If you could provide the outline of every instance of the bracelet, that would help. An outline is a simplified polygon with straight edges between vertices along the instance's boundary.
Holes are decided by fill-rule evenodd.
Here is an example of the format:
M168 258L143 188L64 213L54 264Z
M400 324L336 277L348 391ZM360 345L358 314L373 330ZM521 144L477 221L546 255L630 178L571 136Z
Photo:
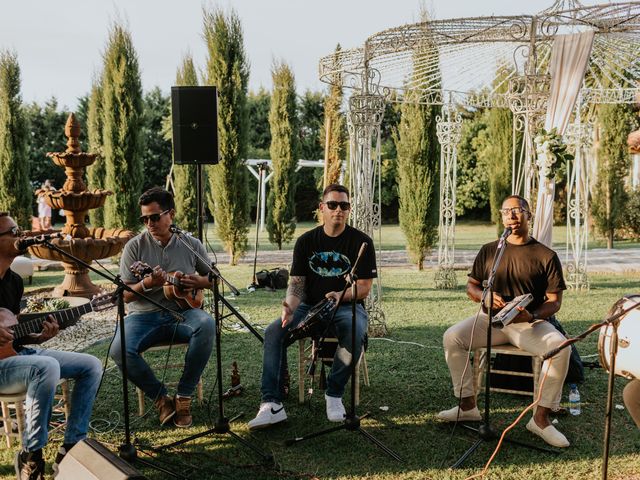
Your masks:
M144 277L140 282L142 289L144 293L148 293L152 291L154 287L148 288L147 289L144 283Z

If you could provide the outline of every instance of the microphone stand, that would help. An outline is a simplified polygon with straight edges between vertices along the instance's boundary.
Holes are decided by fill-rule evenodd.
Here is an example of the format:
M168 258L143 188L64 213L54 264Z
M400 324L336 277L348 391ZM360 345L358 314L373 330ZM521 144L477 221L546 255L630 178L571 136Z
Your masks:
M499 242L494 256L492 268L490 273L488 279L483 282L483 291L481 299L481 305L487 305L488 322L486 348L485 381L484 404L484 414L482 423L477 429L462 423L463 427L477 433L479 438L452 466L452 468L459 468L473 452L484 442L494 441L498 439L498 434L492 427L490 421L490 389L491 385L490 374L491 350L492 345L493 291L493 287L497 270L503 256L507 243L506 238L511 234L511 229L507 227ZM559 453L554 450L529 444L515 440L506 438L505 441L510 443L546 453ZM479 359L474 359L474 361L479 361Z
M244 446L252 450L260 456L266 462L273 462L273 456L241 437L231 430L230 424L244 414L242 412L230 419L225 417L223 401L221 343L221 334L222 318L220 314L219 307L220 303L227 304L219 291L219 284L222 280L233 292L238 290L226 280L221 274L215 265L202 258L183 237L183 233L176 228L174 228L178 240L184 245L202 261L209 266L209 279L212 283L212 287L214 299L214 317L216 329L216 336L215 340L216 348L216 379L218 394L218 417L213 428L204 431L200 433L189 436L177 441L164 445L156 447L151 447L153 451L157 452L187 443L188 442L212 434L227 434L231 436Z
M607 325L612 326L612 333L609 348L609 368L608 377L607 400L605 415L605 423L603 443L602 474L602 480L606 480L608 475L608 464L609 456L611 427L613 408L613 393L615 382L615 364L617 356L618 344L618 329L620 321L624 315L640 306L640 299L634 303L634 304L611 315L602 322L594 325L581 334L565 341L558 347L546 353L543 357L545 360L552 357L565 348L578 341L582 340L595 331Z
M131 441L128 389L128 375L126 357L126 342L124 325L125 311L123 293L127 291L149 302L163 311L170 313L178 320L182 318L180 314L171 310L145 295L134 290L121 280L120 275L111 276L93 267L88 263L65 251L45 238L42 244L78 264L90 270L114 284L116 289L112 297L117 300L118 323L120 335L121 347L122 381L125 438L123 443L118 448L120 458L130 463L137 462L176 478L186 479L187 477L138 457L136 448Z
M355 358L353 354L356 348L356 317L357 295L357 278L355 270L359 260L367 244L364 243L350 273L349 272L347 282L342 292L338 304L333 313L330 323L333 322L336 313L344 297L347 290L351 285L352 292L351 304L351 326L352 330L351 343L351 362L350 366L351 372L351 395L349 409L344 421L339 425L300 437L293 438L285 441L285 445L289 446L303 441L341 430L354 431L359 433L376 445L389 456L398 461L402 461L401 457L394 451L361 427L361 419L370 416L368 412L360 416L357 415L355 402L356 394L356 371L358 362Z
M204 257L191 246L183 237L188 234L175 226L171 226L171 231L176 234L177 239L189 250L204 264L210 269L210 271L224 283L234 295L238 296L241 294L239 290L222 276L214 263L211 262L209 258ZM229 309L230 313L220 318L221 321L233 315L263 344L264 340L262 336L237 310L223 295L219 294L218 297L219 302Z

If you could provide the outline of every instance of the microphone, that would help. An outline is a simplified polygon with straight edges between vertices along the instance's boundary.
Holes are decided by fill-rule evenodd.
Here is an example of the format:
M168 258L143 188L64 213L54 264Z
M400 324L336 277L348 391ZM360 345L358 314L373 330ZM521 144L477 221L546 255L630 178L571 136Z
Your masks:
M502 248L507 238L512 232L512 228L507 226L500 237L498 245L498 249Z
M64 238L64 234L58 232L57 233L45 234L37 236L25 237L16 241L14 244L15 248L20 251L25 251L28 247L44 243L50 240L58 238Z
M169 228L170 232L182 235L192 236L193 235L189 232L186 232L182 230L174 224L171 224Z

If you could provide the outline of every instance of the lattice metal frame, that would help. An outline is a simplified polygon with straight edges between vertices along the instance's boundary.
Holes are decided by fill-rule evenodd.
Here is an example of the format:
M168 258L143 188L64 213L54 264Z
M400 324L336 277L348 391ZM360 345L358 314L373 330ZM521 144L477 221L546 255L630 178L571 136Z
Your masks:
M546 108L546 97L548 90L549 60L553 36L557 34L570 33L587 28L595 30L594 43L581 94L583 104L614 103L635 103L640 93L640 1L610 3L585 7L577 0L556 0L551 7L535 15L477 17L427 21L385 30L369 37L363 47L332 53L320 59L319 76L323 82L333 84L337 82L361 95L369 95L368 84L375 84L376 91L394 92L392 96L382 96L398 103L406 100L426 104L451 104L482 108L495 107L510 108L514 113L514 148L517 131L523 133L522 157L513 159L514 173L512 189L530 199L536 182L532 136ZM441 235L442 265L451 263L449 243L454 237L455 213L451 219L441 213ZM362 159L374 152L379 155L379 144L370 139L374 132L358 133L351 134L352 154L357 152L357 145L366 139L374 145L363 149ZM501 84L494 82L496 70L507 65L508 71ZM434 46L434 55L413 55L426 44ZM374 205L374 194L368 191L361 201ZM357 160L353 168L366 168L364 160ZM443 205L450 201L450 197L445 196L440 198ZM587 171L580 165L574 165L574 170ZM451 178L455 193L455 170Z
M593 135L594 127L593 123L581 123L581 105L578 101L576 121L568 126L564 136L567 143L574 153L576 159L567 167L567 249L565 261L567 272L566 285L571 289L580 291L589 290L590 284L587 271L588 261L588 246L589 232L588 223L590 178L587 166L593 154Z
M461 138L462 120L460 114L455 111L453 105L445 105L442 110L442 116L436 116L436 127L437 135L441 148L440 171L440 199L439 232L438 267L435 277L436 288L445 289L452 289L457 287L457 281L454 268L455 252L456 193L457 179L457 147Z
M364 302L369 315L369 333L373 336L384 336L387 332L385 316L381 306L382 296L381 273L379 266L381 255L381 202L380 198L381 182L380 128L385 108L386 99L376 83L377 76L375 71L366 71L360 80L361 89L350 96L348 103L347 121L350 143L349 170L350 187L352 206L351 221L352 225L372 237L378 232L377 277L371 293Z

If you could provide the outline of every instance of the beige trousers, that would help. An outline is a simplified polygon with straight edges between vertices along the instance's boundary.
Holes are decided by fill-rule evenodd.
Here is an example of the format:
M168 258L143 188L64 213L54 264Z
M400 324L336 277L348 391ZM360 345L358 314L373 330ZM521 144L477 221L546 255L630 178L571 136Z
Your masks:
M640 428L640 380L636 379L629 382L625 387L623 391L623 397L626 407L637 426Z
M462 376L470 347L472 351L477 348L486 346L488 322L488 315L480 313L473 334L473 340L471 336L475 316L469 317L449 328L445 333L443 339L446 361L449 368L453 384L454 396L463 398L475 395L471 364ZM540 321L533 324L525 323L511 324L501 329L492 328L492 345L511 344L536 356L540 356L561 344L566 339L554 326L545 321ZM557 409L560 403L563 384L568 370L570 354L570 349L566 348L554 357L549 368L549 360L542 364L541 381L548 369L548 374L543 387L539 406Z

